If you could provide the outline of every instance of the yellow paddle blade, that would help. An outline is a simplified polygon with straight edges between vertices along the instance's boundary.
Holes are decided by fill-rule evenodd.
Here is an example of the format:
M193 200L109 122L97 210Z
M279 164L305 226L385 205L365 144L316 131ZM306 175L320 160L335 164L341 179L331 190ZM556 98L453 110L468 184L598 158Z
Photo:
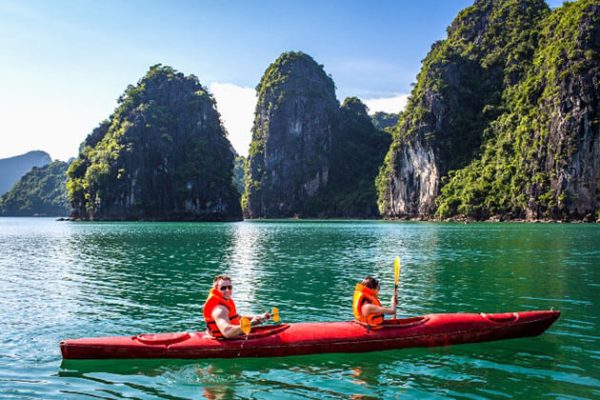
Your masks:
M394 275L395 273L394 279L395 285L398 285L399 283L400 271L400 260L399 256L396 256L394 263Z
M280 318L278 308L274 307L272 309L272 318L273 322L280 322Z
M252 325L250 319L246 317L242 317L240 321L240 327L242 331L245 335L248 335L250 333Z

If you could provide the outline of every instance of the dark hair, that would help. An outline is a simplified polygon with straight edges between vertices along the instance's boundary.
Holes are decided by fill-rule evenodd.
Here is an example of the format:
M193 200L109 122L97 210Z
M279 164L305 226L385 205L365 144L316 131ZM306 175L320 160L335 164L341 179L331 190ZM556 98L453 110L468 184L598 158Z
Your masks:
M366 276L361 283L364 286L370 289L375 290L379 287L379 281L376 279L370 276Z
M220 275L218 275L214 278L213 283L214 285L217 281L222 280L227 280L231 281L231 279L228 275L222 274Z

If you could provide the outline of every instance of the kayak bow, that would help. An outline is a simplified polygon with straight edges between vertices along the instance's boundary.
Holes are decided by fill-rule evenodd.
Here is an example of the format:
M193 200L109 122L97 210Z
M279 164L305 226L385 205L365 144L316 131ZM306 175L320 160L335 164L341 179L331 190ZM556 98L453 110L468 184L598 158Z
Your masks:
M559 311L549 310L545 311L514 312L497 314L473 313L433 314L412 318L389 320L379 329L373 329L354 321L344 322L320 322L285 324L255 328L249 335L234 339L217 339L206 336L204 332L188 332L153 334L143 334L132 336L89 338L66 340L59 342L63 359L169 358L210 358L267 357L339 352L363 352L414 347L429 347L481 342L522 337L536 336L544 332L560 315Z

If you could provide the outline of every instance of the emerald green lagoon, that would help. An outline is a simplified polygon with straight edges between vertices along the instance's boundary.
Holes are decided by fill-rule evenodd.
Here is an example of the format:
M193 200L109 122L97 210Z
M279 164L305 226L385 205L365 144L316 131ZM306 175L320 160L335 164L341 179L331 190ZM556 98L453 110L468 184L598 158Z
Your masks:
M77 223L31 218L0 218L0 325L2 332L0 351L0 398L31 399L148 399L251 398L262 399L413 398L502 399L506 398L583 399L600 398L600 224L428 223L368 221L271 221L228 223ZM351 320L351 303L354 285L367 274L382 278L382 301L388 303L393 289L393 258L401 256L400 314L406 316L446 312L496 312L560 308L562 317L540 337L441 348L400 350L357 354L332 354L279 358L209 360L140 360L62 361L58 344L60 339L204 329L200 311L214 274L227 273L233 278L235 299L240 312L261 313L276 305L284 322Z

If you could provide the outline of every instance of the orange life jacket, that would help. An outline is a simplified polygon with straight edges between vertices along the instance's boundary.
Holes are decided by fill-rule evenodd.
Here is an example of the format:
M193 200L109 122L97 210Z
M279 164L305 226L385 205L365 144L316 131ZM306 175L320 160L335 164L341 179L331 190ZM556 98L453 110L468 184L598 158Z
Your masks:
M353 299L353 311L355 319L363 323L373 326L382 325L384 318L383 314L370 314L363 317L362 310L363 305L367 302L377 306L381 306L381 302L379 300L375 291L359 283L356 286Z
M237 313L234 301L230 297L229 301L224 299L220 291L213 289L210 290L209 295L203 307L203 314L209 333L218 338L222 338L224 337L212 316L212 313L217 305L224 305L228 310L230 323L236 325L240 325L240 319Z

